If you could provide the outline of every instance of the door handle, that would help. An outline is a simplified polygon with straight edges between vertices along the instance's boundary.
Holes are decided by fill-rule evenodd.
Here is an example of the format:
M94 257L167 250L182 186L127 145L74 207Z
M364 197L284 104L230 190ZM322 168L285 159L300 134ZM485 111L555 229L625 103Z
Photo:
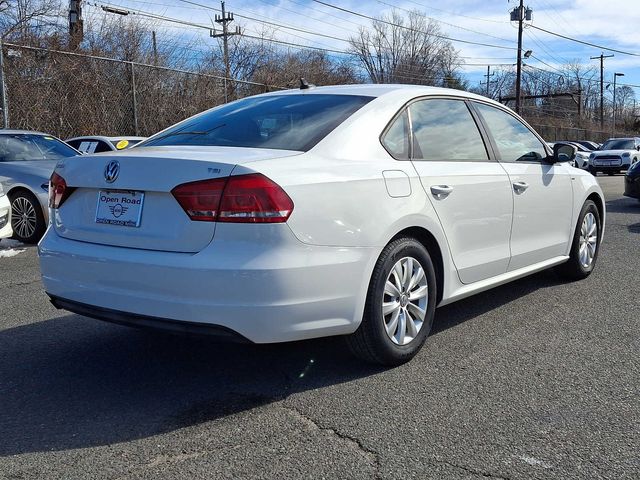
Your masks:
M528 186L530 185L525 182L515 182L514 181L513 186L515 193L520 194L527 190Z
M446 198L448 195L452 193L453 189L454 188L447 185L435 185L430 187L431 192L434 197L439 200Z

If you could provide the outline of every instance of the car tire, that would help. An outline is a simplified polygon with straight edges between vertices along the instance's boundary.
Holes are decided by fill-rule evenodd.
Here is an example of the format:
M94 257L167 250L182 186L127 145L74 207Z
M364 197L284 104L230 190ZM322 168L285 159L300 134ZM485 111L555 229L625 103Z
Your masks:
M11 202L12 216L11 220L13 231L13 238L21 242L29 244L34 244L38 242L43 235L46 229L46 222L39 202L35 196L31 192L24 190L20 190L8 196Z
M569 280L579 280L588 277L594 269L598 256L601 238L601 223L599 211L593 201L587 200L581 210L576 227L572 243L569 260L565 263L560 265L555 268L556 272L562 277ZM591 225L595 225L595 230L591 232Z
M347 337L348 346L354 355L365 361L386 366L395 366L400 365L412 359L422 347L431 329L435 312L436 294L436 278L433 263L427 249L414 238L401 237L394 240L385 247L376 263L368 289L363 319L356 332Z

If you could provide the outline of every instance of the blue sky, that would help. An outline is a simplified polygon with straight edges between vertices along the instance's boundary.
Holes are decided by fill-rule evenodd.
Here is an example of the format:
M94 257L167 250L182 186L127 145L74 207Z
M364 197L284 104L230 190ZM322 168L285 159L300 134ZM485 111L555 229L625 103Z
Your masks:
M454 42L466 65L461 67L473 85L481 80L488 64L501 64L503 68L510 68L515 63L517 30L509 20L509 11L516 5L515 1L491 1L449 0L445 2L433 0L326 0L331 4L371 16L375 16L390 11L393 5L400 9L415 9L440 22L444 34L458 39L512 48L504 49ZM533 25L551 31L607 47L640 54L640 11L636 0L610 0L605 3L601 0L532 0L526 4L533 9ZM368 20L307 0L226 0L227 10L236 13L236 24L243 26L245 32L254 35L264 30L264 25L239 17L244 15L324 34L330 38L278 28L274 31L276 38L299 45L307 45L344 51L348 46L343 40L355 34L360 26L369 26ZM598 67L599 62L588 57L612 53L552 36L533 28L527 28L524 33L523 50L533 50L533 57L527 61L530 65L552 71L564 63L576 61ZM178 0L104 0L104 3L210 25L216 12ZM618 78L618 83L640 85L640 56L632 56L615 53L615 57L605 60L605 82L609 82L614 72L625 73L624 78ZM206 31L163 24L163 36L173 36L183 43L194 43L205 45L211 41ZM84 12L89 15L102 14L96 6L87 5ZM197 3L219 8L219 2L210 0L192 0ZM640 100L640 88L634 88L636 96Z

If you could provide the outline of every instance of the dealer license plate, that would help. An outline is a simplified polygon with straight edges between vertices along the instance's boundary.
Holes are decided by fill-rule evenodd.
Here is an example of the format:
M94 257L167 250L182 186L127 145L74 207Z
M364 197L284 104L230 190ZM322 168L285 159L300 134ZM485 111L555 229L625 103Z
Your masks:
M139 227L140 225L142 211L144 200L144 192L135 191L99 190L96 214L96 223L107 224L130 227Z

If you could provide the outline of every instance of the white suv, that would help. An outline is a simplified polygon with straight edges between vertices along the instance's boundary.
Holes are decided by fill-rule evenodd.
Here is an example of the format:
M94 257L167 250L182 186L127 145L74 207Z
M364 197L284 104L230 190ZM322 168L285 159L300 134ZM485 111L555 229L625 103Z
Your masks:
M608 139L598 150L593 152L589 158L589 170L594 176L598 172L608 173L610 176L623 170L627 170L631 165L640 160L640 138L634 137L632 138L616 138Z

